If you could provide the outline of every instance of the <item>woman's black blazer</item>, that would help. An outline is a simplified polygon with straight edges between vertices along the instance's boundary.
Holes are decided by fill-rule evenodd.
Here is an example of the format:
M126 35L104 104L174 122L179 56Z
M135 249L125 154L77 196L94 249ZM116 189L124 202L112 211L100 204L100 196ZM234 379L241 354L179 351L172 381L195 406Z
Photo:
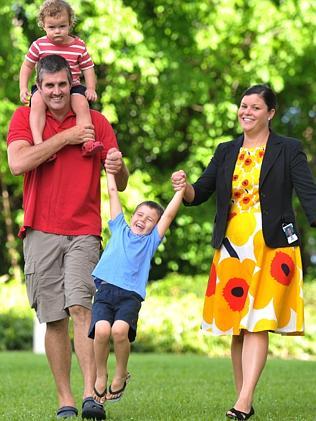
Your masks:
M259 183L259 192L262 220L263 237L267 246L273 248L289 246L282 228L283 224L292 223L296 233L299 238L292 202L292 195L294 189L311 226L316 226L316 186L307 163L307 159L300 142L296 139L284 137L270 132L261 168ZM226 233L227 221L231 204L232 186L232 178L239 150L243 143L243 135L233 140L219 144L209 164L201 176L193 185L195 196L192 203L184 203L188 206L199 205L207 200L216 191L216 213L213 232L212 243L213 247L220 248ZM300 245L299 239L290 246Z

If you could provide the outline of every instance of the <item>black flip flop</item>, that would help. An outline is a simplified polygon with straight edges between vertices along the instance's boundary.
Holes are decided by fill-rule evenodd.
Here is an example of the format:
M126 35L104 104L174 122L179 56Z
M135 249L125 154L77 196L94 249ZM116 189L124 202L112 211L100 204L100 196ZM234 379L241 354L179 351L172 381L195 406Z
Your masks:
M98 392L98 390L94 387L93 391L94 395L93 397L95 401L96 402L97 402L101 404L101 402L99 402L99 401L95 399L95 396L97 397L101 399L104 398L105 398L103 403L106 401L107 387L105 387L104 391L102 393Z
M128 373L125 380L123 385L121 389L114 391L112 389L110 384L109 389L109 393L112 395L119 395L114 398L107 398L107 402L113 402L111 403L117 402L122 398L123 394L124 391L130 379L131 375L132 374Z
M251 409L249 413L246 413L238 410L234 408L231 408L226 414L227 417L232 419L239 420L246 420L250 418L255 412L253 407L251 407Z

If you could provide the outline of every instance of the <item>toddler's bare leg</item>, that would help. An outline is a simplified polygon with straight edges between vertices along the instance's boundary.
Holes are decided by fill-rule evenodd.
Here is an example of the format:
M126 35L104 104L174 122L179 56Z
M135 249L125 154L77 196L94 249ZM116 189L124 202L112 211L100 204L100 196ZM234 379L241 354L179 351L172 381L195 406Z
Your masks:
M37 90L32 96L31 100L30 123L30 127L32 132L34 144L39 144L43 142L43 138L42 137L45 124L46 120L46 106L39 92Z
M127 368L130 351L130 344L128 336L129 329L129 325L126 321L118 320L113 323L112 329L112 336L114 344L114 349L116 360L116 365L115 374L112 380L111 385L111 389L107 396L109 400L115 400L116 398L120 398L126 385L128 378L128 372ZM122 391L117 393L116 391Z
M92 124L91 118L88 101L83 95L79 94L71 94L71 105L73 110L76 115L76 119L77 125L84 126ZM83 144L82 148L84 156L91 156L104 148L102 142L92 139Z
M107 380L108 376L107 371L107 362L109 354L110 348L109 342L110 344L111 327L109 322L105 321L98 321L95 326L94 352L95 356L96 368L96 378L94 394L94 399L100 403L104 403L106 396Z

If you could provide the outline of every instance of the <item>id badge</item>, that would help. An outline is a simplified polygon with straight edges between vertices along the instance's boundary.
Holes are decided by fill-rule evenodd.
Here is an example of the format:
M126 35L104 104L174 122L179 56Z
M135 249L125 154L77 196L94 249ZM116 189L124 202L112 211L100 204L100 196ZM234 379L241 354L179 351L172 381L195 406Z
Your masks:
M295 233L294 228L292 223L288 224L284 224L283 223L282 228L286 236L288 243L290 244L298 240L298 238L296 234Z

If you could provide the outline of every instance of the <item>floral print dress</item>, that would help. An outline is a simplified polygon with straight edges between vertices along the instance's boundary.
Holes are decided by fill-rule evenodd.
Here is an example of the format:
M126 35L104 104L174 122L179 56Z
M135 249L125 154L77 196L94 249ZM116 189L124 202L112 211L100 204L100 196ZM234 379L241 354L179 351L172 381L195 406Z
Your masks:
M222 335L229 334L238 335L243 329L250 332L271 331L287 335L302 335L304 330L304 318L302 284L302 270L300 250L298 246L272 249L266 246L263 238L259 194L259 179L261 166L265 150L264 147L250 148L241 147L233 174L232 187L231 209L225 238L220 249L215 251L204 302L202 329L211 332L215 335Z

